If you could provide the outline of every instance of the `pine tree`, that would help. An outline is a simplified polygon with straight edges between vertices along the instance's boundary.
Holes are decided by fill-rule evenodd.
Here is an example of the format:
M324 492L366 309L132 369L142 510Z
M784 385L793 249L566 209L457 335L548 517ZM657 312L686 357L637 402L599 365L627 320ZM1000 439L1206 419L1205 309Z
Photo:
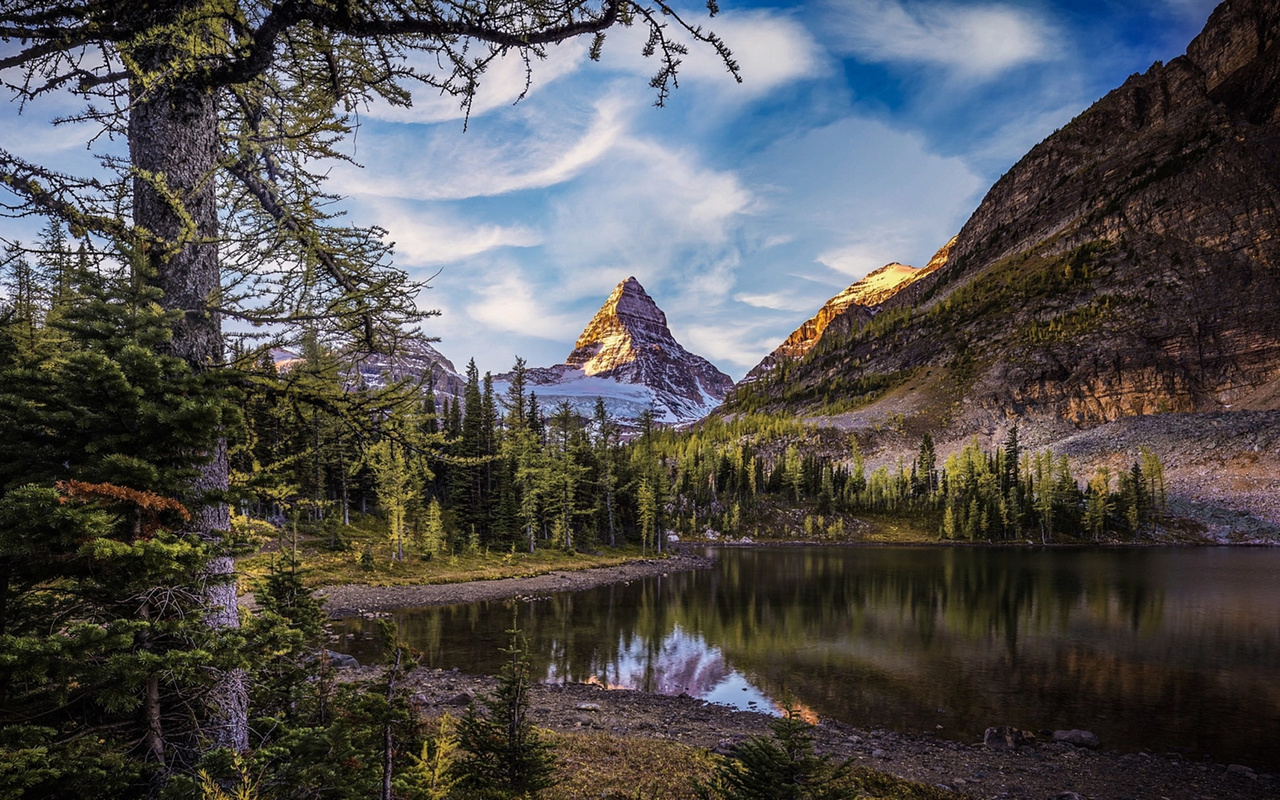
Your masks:
M58 325L66 344L34 363L9 360L0 370L0 512L0 763L13 764L22 778L16 796L140 796L150 777L180 767L211 729L207 707L218 671L238 662L239 638L203 624L201 587L210 546L181 532L191 515L186 488L231 414L206 376L193 376L181 360L155 352L166 341L171 318L156 305L157 294L130 281L80 275ZM13 333L0 327L0 340Z
M770 737L754 736L733 748L730 760L718 768L711 785L699 787L703 797L727 800L851 800L858 796L856 790L840 783L850 773L848 764L835 764L830 757L816 755L810 726L800 718L796 709L788 708L785 715L772 723Z
M509 656L501 671L495 693L469 705L458 726L459 745L463 752L456 765L460 785L466 790L468 797L501 800L532 797L542 790L554 785L553 775L555 762L552 746L533 726L529 718L530 667L525 643L518 630L513 625L509 647L503 650Z

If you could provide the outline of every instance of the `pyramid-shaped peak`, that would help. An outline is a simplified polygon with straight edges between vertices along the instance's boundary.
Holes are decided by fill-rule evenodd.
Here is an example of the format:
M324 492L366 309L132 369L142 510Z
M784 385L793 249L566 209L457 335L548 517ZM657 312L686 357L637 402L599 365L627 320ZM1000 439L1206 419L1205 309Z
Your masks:
M632 276L619 283L575 343L575 351L618 335L625 334L630 338L645 341L656 340L673 341L664 312L659 308L636 278Z
M604 312L610 310L619 316L638 316L644 319L660 318L665 326L665 316L637 279L633 275L618 284L600 311Z

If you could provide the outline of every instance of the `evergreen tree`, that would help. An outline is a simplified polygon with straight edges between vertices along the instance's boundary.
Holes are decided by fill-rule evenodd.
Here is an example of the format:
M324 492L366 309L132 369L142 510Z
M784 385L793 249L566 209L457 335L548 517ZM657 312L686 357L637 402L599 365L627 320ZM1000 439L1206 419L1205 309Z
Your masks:
M789 708L785 715L772 723L770 737L756 736L735 746L731 753L731 759L718 768L710 786L699 787L703 797L727 800L853 800L859 793L840 782L849 774L848 764L835 764L830 757L816 755L810 726L800 718L797 711Z
M159 309L156 292L127 279L78 275L58 326L66 342L56 353L0 364L0 505L0 763L5 763L12 797L135 797L148 792L148 783L189 764L203 737L212 735L218 717L209 715L217 672L239 662L239 640L205 624L200 586L205 577L209 545L183 534L194 502L186 489L230 414L208 376L193 376L181 360L155 352L167 342L171 317ZM14 335L11 326L0 326L0 340Z
M531 678L526 646L517 628L512 627L510 646L504 650L508 657L499 676L497 688L493 694L469 705L458 726L458 741L463 753L456 764L460 784L467 792L468 797L501 800L532 797L542 790L553 786L554 756L551 744L533 727L529 717Z

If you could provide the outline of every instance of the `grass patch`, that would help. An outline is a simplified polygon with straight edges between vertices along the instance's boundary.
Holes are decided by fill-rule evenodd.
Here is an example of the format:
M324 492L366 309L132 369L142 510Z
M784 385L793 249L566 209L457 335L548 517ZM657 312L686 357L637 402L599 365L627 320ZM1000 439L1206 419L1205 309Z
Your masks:
M577 570L617 565L640 558L639 547L605 548L595 553L571 553L555 548L540 549L535 552L480 550L449 555L434 555L430 560L414 552L406 552L403 562L392 559L392 549L380 531L358 525L343 529L342 536L349 545L348 550L330 550L326 536L299 536L297 548L303 571L303 582L310 587L350 584L378 586L424 585L533 576L560 570ZM241 592L251 591L281 551L293 549L291 534L282 534L281 538L270 543L261 551L237 560ZM366 551L372 554L372 564L363 558Z
M705 750L669 741L621 737L600 733L552 733L559 762L557 773L560 783L541 795L545 800L695 800L694 784L708 779L722 758ZM845 781L859 796L879 800L938 800L957 797L951 793L856 765Z
M888 514L863 517L872 525L862 541L878 543L935 543L939 541L939 525L936 514L919 514L895 516Z

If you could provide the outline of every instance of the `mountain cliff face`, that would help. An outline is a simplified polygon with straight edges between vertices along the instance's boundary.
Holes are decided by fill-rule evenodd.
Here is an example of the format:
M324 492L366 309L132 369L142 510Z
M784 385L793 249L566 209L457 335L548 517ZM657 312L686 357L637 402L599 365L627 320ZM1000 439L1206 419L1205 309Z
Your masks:
M463 396L466 380L459 374L451 361L428 343L420 340L409 340L393 357L382 354L366 355L356 362L354 382L363 384L371 388L380 388L395 381L406 380L416 383L421 381L424 388L429 385L438 400L448 398L452 403Z
M583 331L565 362L554 367L529 369L527 376L530 391L535 391L544 409L566 399L582 414L589 414L597 397L604 399L611 415L636 420L645 409L651 409L658 421L673 423L689 422L703 417L719 405L733 385L733 380L705 359L687 351L672 337L664 314L633 276L620 283ZM495 377L495 385L509 386L510 374Z
M902 284L875 305L850 304L811 326L817 337L797 331L802 353L734 392L725 407L829 408L899 400L899 389L949 407L933 421L989 422L1009 416L1040 417L1087 425L1153 412L1280 408L1280 0L1231 0L1219 6L1185 55L1134 76L1032 150L995 184L952 243L944 266ZM903 408L904 413L926 413L923 404Z
M925 268L917 268L894 262L872 272L829 300L816 315L805 322L745 376L744 383L757 380L775 367L780 360L795 360L803 357L830 331L833 335L846 336L869 322L885 301L916 281L943 267L947 262L954 239L933 256Z

